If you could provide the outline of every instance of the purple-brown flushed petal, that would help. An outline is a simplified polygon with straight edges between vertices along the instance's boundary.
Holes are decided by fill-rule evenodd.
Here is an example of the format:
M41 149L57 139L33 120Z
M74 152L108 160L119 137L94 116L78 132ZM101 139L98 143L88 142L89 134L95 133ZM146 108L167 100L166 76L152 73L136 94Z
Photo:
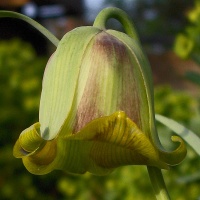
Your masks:
M85 56L82 63L81 70L87 67L89 70L87 74L87 80L83 88L84 92L77 107L75 122L74 132L76 132L82 128L93 119L103 116L107 116L113 113L117 110L122 110L126 112L128 116L140 126L140 100L139 93L137 89L137 76L134 71L135 64L131 58L131 54L125 45L120 41L118 39L103 31L103 32L97 34L91 47L86 51Z

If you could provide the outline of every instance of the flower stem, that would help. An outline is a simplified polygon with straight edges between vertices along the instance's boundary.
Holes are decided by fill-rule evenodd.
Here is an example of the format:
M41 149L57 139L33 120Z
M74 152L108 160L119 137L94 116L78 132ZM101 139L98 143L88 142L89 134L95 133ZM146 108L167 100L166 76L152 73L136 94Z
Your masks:
M136 39L139 43L139 39L137 33L137 32L134 27L132 21L129 17L123 10L117 8L113 8L112 7L104 9L97 15L97 16L94 22L93 26L103 30L106 29L106 23L108 19L113 18L118 20L122 25L125 31L128 35L134 39Z
M156 197L157 200L170 200L170 197L165 184L161 170L155 167L151 167L149 166L147 167L151 182L152 182L152 184Z
M4 11L0 10L0 18L7 18L5 17L11 18L15 18L20 19L28 23L34 27L39 31L47 38L57 47L59 42L59 40L49 31L37 22L30 18L24 15L20 14L16 12L8 11Z

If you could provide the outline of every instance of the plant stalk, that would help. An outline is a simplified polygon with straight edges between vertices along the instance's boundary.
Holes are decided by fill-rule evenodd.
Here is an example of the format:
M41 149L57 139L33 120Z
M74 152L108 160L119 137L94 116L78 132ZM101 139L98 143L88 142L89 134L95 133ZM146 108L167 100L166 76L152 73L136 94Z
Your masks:
M164 180L161 170L155 167L151 167L149 166L147 167L150 179L154 190L155 194L157 200L169 200L171 199L167 190Z
M106 28L106 23L109 19L113 18L118 20L122 25L126 33L127 34L134 39L136 39L139 43L139 40L137 32L134 27L131 18L122 10L117 8L113 8L109 7L110 8L103 9L97 16L94 22L93 26L103 30L107 29Z

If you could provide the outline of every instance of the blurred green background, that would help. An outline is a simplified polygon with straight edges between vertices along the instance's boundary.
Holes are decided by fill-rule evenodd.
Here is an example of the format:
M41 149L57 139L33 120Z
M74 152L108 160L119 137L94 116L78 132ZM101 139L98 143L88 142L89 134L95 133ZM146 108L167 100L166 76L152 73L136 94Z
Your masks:
M151 184L148 177L146 167L142 166L131 166L121 167L108 176L95 176L88 173L84 175L73 175L60 171L55 171L49 174L42 176L36 176L29 173L24 167L20 159L14 158L12 154L12 148L21 131L38 121L39 102L40 98L42 78L46 63L49 55L48 51L43 55L39 54L30 42L25 41L20 38L0 39L0 199L10 200L33 199L43 200L44 199L53 200L57 199L62 200L66 199L73 200L120 200L122 199L151 200L155 199L153 193ZM182 17L183 21L178 27L170 25L170 13L163 14L162 9L166 6L170 9L172 1L140 1L144 3L139 5L141 10L149 9L153 9L154 16L153 20L147 19L143 21L143 25L139 24L140 35L150 36L156 40L156 31L160 29L159 35L163 35L163 28L167 24L173 31L169 29L167 35L173 36L172 42L166 42L164 38L160 41L161 49L157 44L155 49L155 43L149 43L144 38L142 40L148 55L150 50L157 52L158 50L163 51L173 50L184 62L190 60L200 67L200 1L197 1L188 7L188 1L173 1L178 4L183 3L187 11ZM156 112L174 119L183 124L200 135L200 113L199 72L190 71L190 67L188 67L188 71L180 78L184 81L190 81L190 90L177 87L169 81L164 84L156 83L155 88L155 108ZM180 200L195 200L200 199L200 160L196 153L188 146L188 151L187 158L178 166L173 167L168 171L163 171L168 189L173 199ZM171 148L171 144L170 137L172 133L160 124L158 124L158 131L162 142L166 148ZM112 0L113 5L123 8L124 5L118 1ZM137 19L142 18L138 14ZM163 45L162 40L165 41Z

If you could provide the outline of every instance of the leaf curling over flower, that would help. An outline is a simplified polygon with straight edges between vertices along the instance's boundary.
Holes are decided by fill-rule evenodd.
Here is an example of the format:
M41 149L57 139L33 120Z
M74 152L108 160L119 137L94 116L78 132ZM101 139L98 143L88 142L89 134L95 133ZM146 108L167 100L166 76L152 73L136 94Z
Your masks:
M182 161L186 154L186 149L182 139L176 136L172 140L180 143L179 147L173 152L168 152L164 150L159 141L156 131L154 119L152 78L149 64L143 52L135 30L127 15L123 11L113 8L109 8L100 12L95 21L93 26L80 27L73 30L66 34L60 42L57 49L48 62L45 70L40 105L39 123L33 125L22 133L19 138L14 147L14 155L21 158L26 168L33 174L43 174L48 173L55 169L59 169L74 173L84 173L87 171L99 175L107 174L117 167L125 165L144 165L153 166L164 169L168 169L170 165L175 165ZM106 30L104 26L106 22L110 17L114 17L120 21L124 27L127 34L113 30Z

